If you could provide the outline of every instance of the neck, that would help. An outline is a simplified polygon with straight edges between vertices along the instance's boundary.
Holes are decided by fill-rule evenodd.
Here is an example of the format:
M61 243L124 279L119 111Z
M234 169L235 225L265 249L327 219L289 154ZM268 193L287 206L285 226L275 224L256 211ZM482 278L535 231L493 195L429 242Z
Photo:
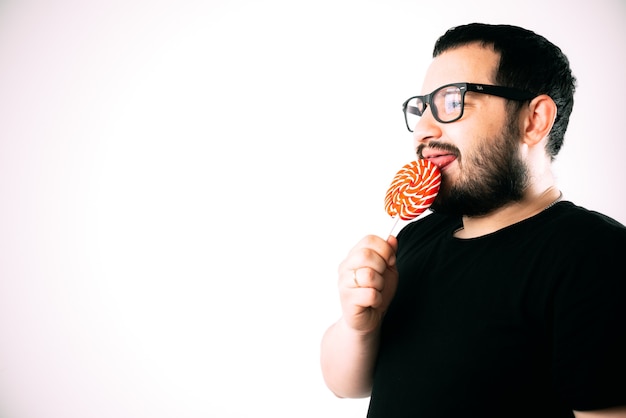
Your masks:
M520 201L508 204L486 215L477 217L463 217L463 227L455 232L454 236L458 238L473 238L483 236L492 233L538 214L560 201L562 197L562 193L554 186L551 186L542 191L534 193L529 193Z

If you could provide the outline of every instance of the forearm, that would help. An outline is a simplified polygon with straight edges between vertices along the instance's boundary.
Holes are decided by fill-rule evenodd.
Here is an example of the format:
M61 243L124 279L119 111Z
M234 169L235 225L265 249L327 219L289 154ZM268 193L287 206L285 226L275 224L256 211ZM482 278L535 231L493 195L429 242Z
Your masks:
M341 319L328 328L322 339L321 350L321 367L324 379L328 387L336 396L344 398L360 398L369 396L371 392L374 366L378 350L379 340L379 330L365 334L359 333L348 327L344 321Z

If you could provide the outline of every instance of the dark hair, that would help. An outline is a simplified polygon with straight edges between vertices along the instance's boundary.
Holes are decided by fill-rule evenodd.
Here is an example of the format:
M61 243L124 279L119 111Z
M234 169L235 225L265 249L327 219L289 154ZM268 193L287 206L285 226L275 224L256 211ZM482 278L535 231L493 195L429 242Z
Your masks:
M473 43L478 43L484 46L490 46L501 56L495 77L495 82L502 86L514 87L538 94L546 94L553 99L557 107L557 115L548 140L547 151L553 160L562 147L573 106L576 80L571 71L569 61L561 49L543 37L527 29L510 25L494 25L478 23L465 25L451 28L437 40L433 52L433 58L447 50Z

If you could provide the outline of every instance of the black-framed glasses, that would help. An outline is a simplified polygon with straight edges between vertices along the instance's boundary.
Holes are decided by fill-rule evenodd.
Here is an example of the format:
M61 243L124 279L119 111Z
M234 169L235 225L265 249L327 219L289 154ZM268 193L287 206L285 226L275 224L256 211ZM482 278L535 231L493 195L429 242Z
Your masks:
M460 119L463 115L465 94L469 91L479 93L492 95L512 100L521 101L525 101L533 98L537 95L526 91L510 87L497 86L491 85L462 82L448 84L440 87L429 94L421 96L414 96L405 101L402 106L407 128L411 133L428 105L431 107L431 111L436 121L443 123L450 123Z

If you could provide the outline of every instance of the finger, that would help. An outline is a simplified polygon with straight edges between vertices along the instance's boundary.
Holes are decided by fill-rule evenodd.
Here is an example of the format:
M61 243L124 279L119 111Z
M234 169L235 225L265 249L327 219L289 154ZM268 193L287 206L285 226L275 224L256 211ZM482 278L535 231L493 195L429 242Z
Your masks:
M389 262L391 259L395 259L395 255L397 250L397 240L395 236L390 236L385 240L378 236L372 235L367 236L361 241L364 245L366 247L370 248L380 255L388 264L393 264Z
M358 288L372 288L382 292L384 285L384 279L382 275L373 269L366 267L361 267L363 268L351 269L352 282L352 286Z
M366 288L362 287L360 288L348 288L344 290L344 296L341 298L344 312L348 316L358 315L363 311L369 309L375 309L381 306L383 302L383 297L382 293L374 288Z
M344 314L343 317L347 324L352 328L359 331L368 332L378 327L383 314L378 309L370 307L364 307L353 305L343 310Z
M390 237L386 240L374 235L369 235L360 240L354 248L350 251L349 256L353 256L355 255L361 257L361 261L368 259L374 255L380 258L382 263L376 266L369 266L372 267L376 267L377 271L382 272L381 267L395 265L395 255L397 247L397 242L395 237Z
M343 268L350 269L357 269L362 268L371 269L380 274L383 274L388 267L388 263L384 256L374 249L367 247L361 247L353 251L346 260Z

